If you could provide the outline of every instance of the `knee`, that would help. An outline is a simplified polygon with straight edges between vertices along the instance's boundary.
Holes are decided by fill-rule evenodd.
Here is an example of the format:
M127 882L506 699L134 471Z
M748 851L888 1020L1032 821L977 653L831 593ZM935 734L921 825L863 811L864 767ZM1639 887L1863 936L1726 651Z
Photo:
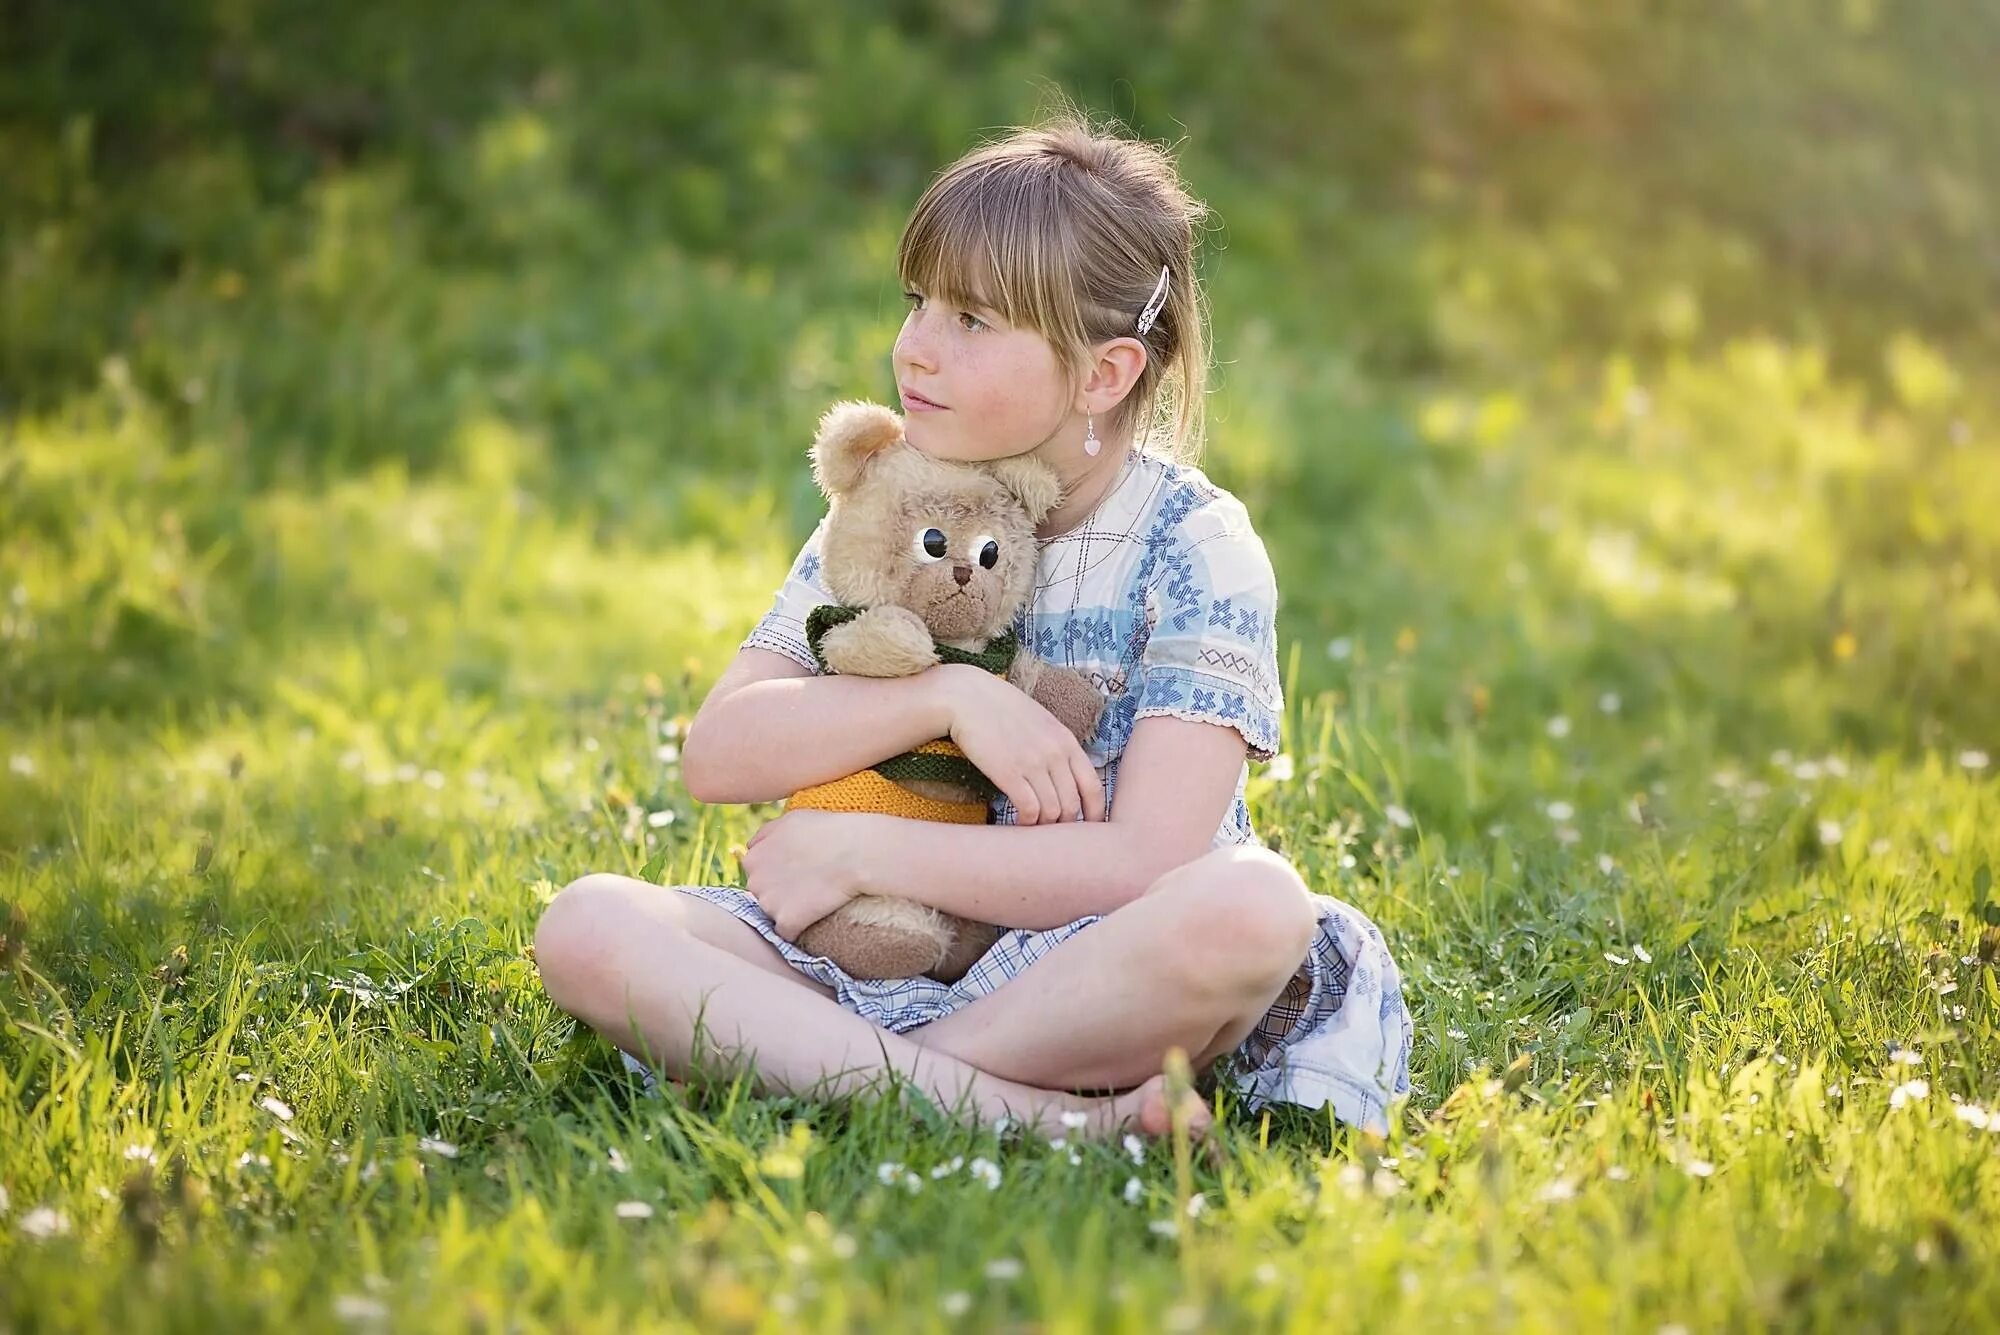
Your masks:
M1306 886L1292 865L1280 855L1254 845L1219 849L1161 878L1148 893L1167 896L1172 904L1169 959L1191 985L1258 990L1280 987L1294 975L1308 954L1318 918Z
M546 990L559 1007L576 1014L587 1008L592 983L601 982L613 966L612 949L616 936L615 917L620 898L620 877L596 872L579 878L565 885L550 902L537 923L534 942L535 960Z

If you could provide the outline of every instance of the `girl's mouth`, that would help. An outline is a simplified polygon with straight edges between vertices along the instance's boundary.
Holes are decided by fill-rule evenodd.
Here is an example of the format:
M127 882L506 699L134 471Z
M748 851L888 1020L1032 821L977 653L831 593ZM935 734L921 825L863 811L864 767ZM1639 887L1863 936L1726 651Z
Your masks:
M905 386L899 386L899 391L906 411L913 412L946 411L944 406L924 398Z

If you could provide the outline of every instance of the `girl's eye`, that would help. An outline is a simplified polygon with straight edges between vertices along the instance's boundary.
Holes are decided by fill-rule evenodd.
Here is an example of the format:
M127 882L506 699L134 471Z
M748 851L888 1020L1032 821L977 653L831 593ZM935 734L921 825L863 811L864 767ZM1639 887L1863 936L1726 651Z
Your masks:
M914 553L919 560L928 563L943 559L948 553L948 544L946 536L939 528L930 527L917 534L913 546Z
M990 327L969 311L960 310L957 314L961 322L961 327L970 332L976 332ZM912 291L904 291L903 298L915 309L920 309L924 301L922 294ZM963 323L970 320L970 324Z
M972 543L972 555L981 567L989 570L994 568L999 558L999 545L995 539L982 535Z

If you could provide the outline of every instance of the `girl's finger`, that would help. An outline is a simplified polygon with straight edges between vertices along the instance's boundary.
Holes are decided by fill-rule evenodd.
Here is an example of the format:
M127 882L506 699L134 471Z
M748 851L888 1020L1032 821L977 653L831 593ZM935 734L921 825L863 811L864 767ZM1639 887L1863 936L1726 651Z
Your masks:
M1087 756L1080 753L1072 759L1072 771L1076 781L1085 821L1095 822L1105 818L1103 787L1102 783Z
M1038 822L1040 805L1033 788L1029 785L1024 776L1020 776L1003 783L996 782L1015 809L1017 825L1032 825Z
M1046 770L1031 774L1030 781L1034 788L1039 806L1038 817L1034 824L1063 820L1063 806L1052 779Z
M1083 804L1074 773L1066 764L1058 764L1051 773L1051 778L1056 788L1060 805L1057 818L1065 822L1073 822L1079 819Z

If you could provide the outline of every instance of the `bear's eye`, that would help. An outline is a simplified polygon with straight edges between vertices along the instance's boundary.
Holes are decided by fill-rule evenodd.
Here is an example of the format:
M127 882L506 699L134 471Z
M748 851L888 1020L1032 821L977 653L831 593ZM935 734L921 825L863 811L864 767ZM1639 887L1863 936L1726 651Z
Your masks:
M943 559L948 553L948 544L946 536L939 528L932 527L924 530L916 535L914 543L914 553L919 559L928 563Z
M971 550L973 557L981 567L989 570L994 568L999 558L999 546L996 540L986 535L982 535L974 540Z

